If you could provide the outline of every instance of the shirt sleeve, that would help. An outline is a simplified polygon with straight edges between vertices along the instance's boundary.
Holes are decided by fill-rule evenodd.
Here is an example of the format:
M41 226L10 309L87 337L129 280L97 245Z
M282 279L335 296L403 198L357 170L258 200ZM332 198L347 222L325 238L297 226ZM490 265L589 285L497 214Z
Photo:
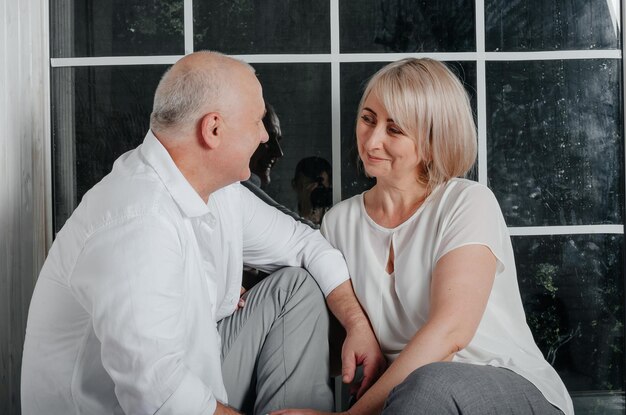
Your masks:
M283 266L300 266L308 270L315 279L325 296L329 295L334 289L349 278L347 266L342 254L331 246L317 230L298 222L274 208L265 204L252 194L248 189L241 187L241 192L243 211L243 257L246 264L268 272L273 271Z
M181 239L173 225L159 215L148 215L107 226L90 237L83 250L73 271L71 281L72 289L79 300L92 316L94 332L101 344L102 364L114 383L116 396L125 414L213 414L216 407L216 400L210 388L186 367L184 361L186 330L184 311L185 298L184 261Z
M435 263L447 253L462 246L476 244L483 245L489 248L497 259L497 275L504 270L504 238L508 238L508 232L498 202L490 189L482 185L476 184L461 190L456 198L449 198L442 207L447 211L440 225L438 238L439 243L435 251Z

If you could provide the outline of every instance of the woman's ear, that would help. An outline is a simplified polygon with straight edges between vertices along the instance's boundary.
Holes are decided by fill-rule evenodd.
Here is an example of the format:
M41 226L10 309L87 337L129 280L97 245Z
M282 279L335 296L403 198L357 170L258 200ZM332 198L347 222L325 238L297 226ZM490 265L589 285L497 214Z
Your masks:
M204 115L201 120L200 125L200 131L203 142L210 148L213 149L218 147L220 143L222 136L223 120L220 114L216 112L212 112Z

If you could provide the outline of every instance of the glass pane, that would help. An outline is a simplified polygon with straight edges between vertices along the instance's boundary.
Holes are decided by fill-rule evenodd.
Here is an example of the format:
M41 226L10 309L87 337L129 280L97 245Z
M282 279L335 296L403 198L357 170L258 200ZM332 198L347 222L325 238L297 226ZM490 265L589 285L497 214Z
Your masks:
M509 226L623 224L623 153L621 87L621 64L619 60L587 60L504 62L487 62L487 107L488 173L490 186L498 198Z
M224 0L213 1L195 0L193 4L194 26L194 50L208 49L230 54L311 53L330 53L330 7L328 1L320 0L294 0L287 2L280 0L255 1L249 0L238 1Z
M264 190L274 199L293 211L298 213L298 196L291 183L298 163L302 158L315 156L323 158L332 166L331 96L330 63L315 64L254 64L259 79L262 85L265 100L274 107L280 121L282 137L280 144L284 154L271 169L271 181Z
M486 51L527 51L589 49L620 49L620 2L616 0L554 0L550 1L540 0L485 0Z
M154 92L159 81L167 66L157 65L152 66L86 67L53 69L52 115L54 171L54 203L55 231L60 229L84 194L88 190L104 176L110 172L114 160L126 151L140 144L149 128L149 116L151 112Z
M184 53L183 0L119 0L97 1L52 0L50 5L51 25L51 45L52 57L58 58L104 56L112 56L175 55Z
M340 68L341 100L341 119L342 199L346 199L370 188L375 182L364 175L361 168L357 167L358 163L358 154L356 146L355 125L359 101L370 77L378 70L389 62L370 62L368 63L343 63ZM455 72L464 83L467 91L470 95L473 110L476 115L476 62L445 62ZM475 171L468 177L475 179Z
M475 51L475 0L421 1L404 1L392 0L364 1L352 0L340 2L340 48L342 53L361 52L442 52Z
M624 415L626 412L626 401L624 392L594 392L586 393L574 393L572 399L576 414L581 415L589 415L593 414L604 415Z
M623 391L624 367L624 328L623 235L560 235L556 236L521 236L512 238L516 257L520 288L528 322L537 343L546 358L559 373L570 392L589 391Z

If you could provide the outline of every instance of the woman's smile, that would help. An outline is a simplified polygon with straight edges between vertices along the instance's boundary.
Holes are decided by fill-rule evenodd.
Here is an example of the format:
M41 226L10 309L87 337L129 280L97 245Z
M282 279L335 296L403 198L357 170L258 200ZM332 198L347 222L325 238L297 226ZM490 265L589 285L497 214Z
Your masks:
M373 163L378 163L386 161L388 161L388 159L380 157L381 156L375 156L368 153L367 154L367 158L368 162Z

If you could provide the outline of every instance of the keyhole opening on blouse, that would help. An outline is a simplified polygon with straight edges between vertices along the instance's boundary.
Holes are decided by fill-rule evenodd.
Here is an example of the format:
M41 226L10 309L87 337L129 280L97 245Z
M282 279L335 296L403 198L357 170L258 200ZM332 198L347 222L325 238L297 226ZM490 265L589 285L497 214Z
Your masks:
M393 241L391 241L390 246L388 261L387 260L386 272L391 275L394 271L394 261L395 259L394 254Z

